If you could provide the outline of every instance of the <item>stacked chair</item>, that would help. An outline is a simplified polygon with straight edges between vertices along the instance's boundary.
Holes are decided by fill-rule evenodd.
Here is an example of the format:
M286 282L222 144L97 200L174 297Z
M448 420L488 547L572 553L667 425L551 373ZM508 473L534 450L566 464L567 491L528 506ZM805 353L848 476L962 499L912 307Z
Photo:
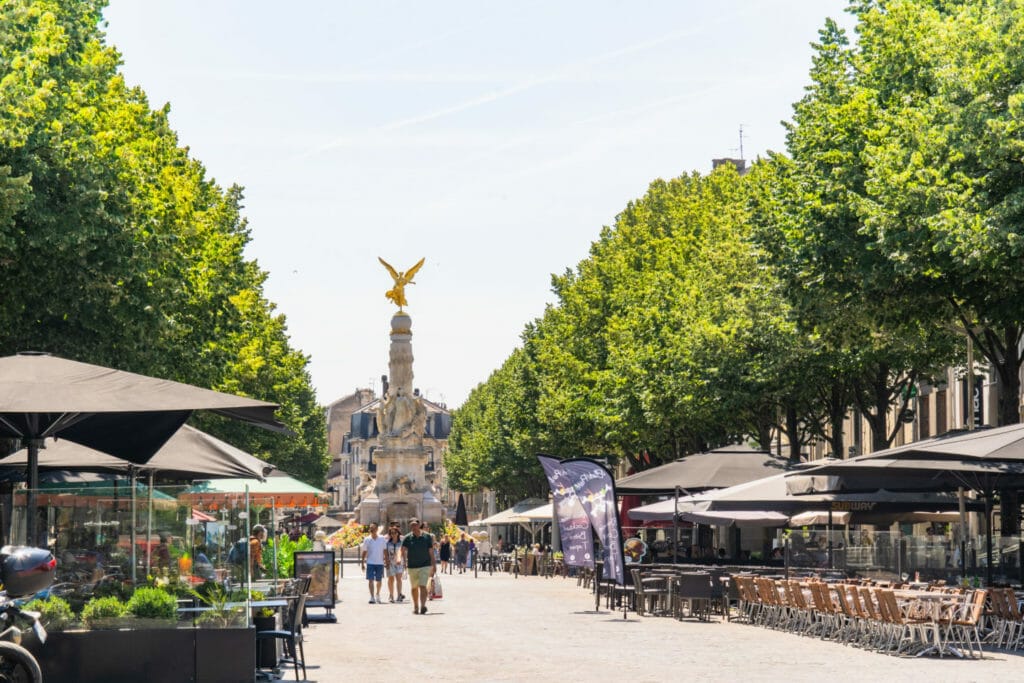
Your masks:
M1020 647L1024 632L1014 593L1009 590L976 590L960 596L957 589L944 591L933 600L912 600L901 606L894 590L860 583L827 584L818 580L803 582L733 574L731 581L738 597L737 621L824 639L892 655L918 655L935 652L941 656L948 653L975 658L983 655L982 644L987 641L1000 647ZM986 605L990 605L991 632L985 633Z

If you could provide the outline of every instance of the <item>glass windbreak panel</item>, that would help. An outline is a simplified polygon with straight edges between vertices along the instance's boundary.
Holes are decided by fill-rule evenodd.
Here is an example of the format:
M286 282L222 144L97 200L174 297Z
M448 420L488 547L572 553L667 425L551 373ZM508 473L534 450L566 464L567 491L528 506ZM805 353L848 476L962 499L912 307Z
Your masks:
M284 521L309 513L309 509L283 509L267 502L246 507L244 494L197 500L187 486L136 484L134 492L126 479L77 475L68 481L49 482L36 491L36 545L48 548L57 560L55 583L40 596L55 595L67 600L74 614L74 625L95 628L101 621L86 625L83 610L95 598L115 598L127 606L136 588L157 588L175 598L171 626L219 628L250 625L254 613L251 600L269 599L293 584L290 554L294 549L310 549L274 532L284 529ZM21 488L13 493L9 544L24 545L28 520L27 491ZM150 607L140 608L141 597L132 606L137 612L159 613L165 599L149 596ZM259 523L268 531L261 542L250 542L250 530ZM143 622L120 623L103 620L104 627L137 627ZM282 552L275 552L275 537ZM160 623L149 620L145 627Z

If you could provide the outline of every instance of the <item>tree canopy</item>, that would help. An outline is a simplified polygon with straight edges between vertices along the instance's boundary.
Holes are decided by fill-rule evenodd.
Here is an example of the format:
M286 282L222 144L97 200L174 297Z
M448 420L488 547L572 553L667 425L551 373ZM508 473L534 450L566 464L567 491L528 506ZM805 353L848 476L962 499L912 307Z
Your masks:
M843 419L855 408L870 426L872 451L889 446L911 408L910 385L943 378L947 368L960 365L967 334L990 363L998 383L998 424L1019 422L1024 303L1024 181L1024 0L856 0L848 8L857 20L855 41L830 19L819 32L806 90L787 125L787 148L759 160L742 177L729 167L652 182L645 196L630 203L592 245L588 258L553 280L554 303L524 329L523 346L454 413L452 456L460 461L457 480L469 488L506 486L485 463L499 452L532 474L534 453L630 459L640 467L742 438L767 446L773 435L785 432L793 459L811 437L827 441L834 456L845 456ZM508 376L528 377L529 400L508 400ZM529 438L508 439L512 424Z
M262 295L265 273L242 253L250 237L242 211L242 188L219 186L179 142L168 121L169 106L152 109L142 89L127 86L119 71L120 55L103 41L101 0L12 0L0 6L0 271L6 294L0 308L0 353L35 350L281 403L281 418L298 436L284 437L205 420L204 427L316 485L322 485L328 462L322 413L316 402L303 354L290 347L284 319Z

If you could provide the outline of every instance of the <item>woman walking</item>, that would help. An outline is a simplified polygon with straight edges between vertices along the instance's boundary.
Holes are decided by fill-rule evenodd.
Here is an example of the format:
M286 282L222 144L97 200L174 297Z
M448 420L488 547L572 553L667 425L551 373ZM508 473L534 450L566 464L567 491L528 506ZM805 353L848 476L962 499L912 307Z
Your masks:
M444 573L448 570L452 554L452 547L449 537L446 535L442 537L439 552L439 560L441 564L441 572Z
M402 539L398 523L392 522L389 526L386 549L389 602L402 602L405 597L402 593L402 577L405 568L402 559Z

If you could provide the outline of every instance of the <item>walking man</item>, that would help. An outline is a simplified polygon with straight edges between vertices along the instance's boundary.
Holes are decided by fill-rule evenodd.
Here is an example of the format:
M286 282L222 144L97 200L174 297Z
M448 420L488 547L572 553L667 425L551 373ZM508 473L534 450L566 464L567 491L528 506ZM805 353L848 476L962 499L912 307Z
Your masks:
M403 559L409 573L414 614L425 614L427 610L426 604L429 592L427 587L430 579L436 572L436 561L433 549L433 537L428 533L424 533L418 519L414 518L410 520L411 532L404 537L402 547Z
M378 535L378 526L375 522L369 525L370 535L364 538L361 548L363 560L366 566L366 574L370 595L369 604L381 603L380 596L381 586L384 572L385 556L387 539Z

